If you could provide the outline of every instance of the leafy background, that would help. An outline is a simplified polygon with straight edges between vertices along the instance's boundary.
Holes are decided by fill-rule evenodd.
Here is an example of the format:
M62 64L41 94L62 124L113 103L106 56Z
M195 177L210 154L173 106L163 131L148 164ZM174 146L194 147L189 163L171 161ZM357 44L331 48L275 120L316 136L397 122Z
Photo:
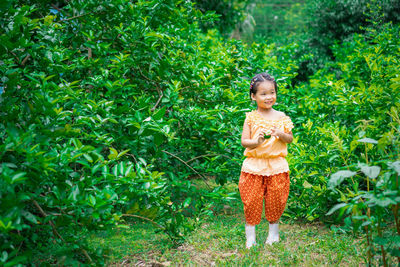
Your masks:
M46 250L49 242L64 246L59 255L67 255L68 263L104 264L104 251L90 249L84 235L97 230L124 227L133 219L150 222L178 246L204 220L238 197L238 193L226 190L225 183L238 181L243 154L240 138L245 112L257 108L248 97L248 82L255 73L266 70L277 78L279 88L277 109L285 112L295 123L294 140L289 149L292 183L289 201L283 218L298 221L320 221L328 225L338 225L343 231L356 233L361 231L366 235L368 262L376 254L381 254L381 264L387 265L388 257L399 257L399 133L400 44L399 29L400 7L398 1L289 1L281 8L276 0L267 7L258 1L182 1L174 0L152 1L20 1L8 0L0 3L0 141L0 237L1 263L8 266L30 263L36 250ZM270 19L279 18L285 27L256 28L256 20ZM207 187L199 188L193 179L203 179Z

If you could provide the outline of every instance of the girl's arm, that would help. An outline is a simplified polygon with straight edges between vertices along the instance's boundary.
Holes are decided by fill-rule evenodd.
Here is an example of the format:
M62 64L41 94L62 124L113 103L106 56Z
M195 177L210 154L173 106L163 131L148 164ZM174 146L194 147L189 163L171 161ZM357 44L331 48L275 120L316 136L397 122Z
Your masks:
M263 142L264 142L264 134L262 133L260 133L259 137L255 140L250 139L250 126L248 125L246 119L243 126L243 128L241 140L241 145L246 148L250 148L251 149L256 147Z

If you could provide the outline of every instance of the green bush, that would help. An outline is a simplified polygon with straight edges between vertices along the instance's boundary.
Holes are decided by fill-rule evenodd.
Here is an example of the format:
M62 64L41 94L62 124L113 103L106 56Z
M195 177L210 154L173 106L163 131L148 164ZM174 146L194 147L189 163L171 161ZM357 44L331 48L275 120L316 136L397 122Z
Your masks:
M338 60L312 76L309 83L305 83L296 88L296 98L294 112L294 118L301 127L296 128L298 137L291 149L295 153L291 162L295 172L295 177L305 177L297 180L294 186L300 190L293 194L295 205L289 207L290 214L304 216L310 220L317 218L329 221L335 221L328 217L324 219L324 215L335 202L338 196L327 189L327 182L331 174L339 168L346 166L355 166L366 157L357 140L367 137L373 138L379 141L379 150L372 151L368 156L377 160L396 160L398 156L398 148L393 138L395 134L394 130L389 122L395 123L391 117L399 108L399 84L398 79L399 57L394 47L399 47L399 25L386 24L379 32L372 29L368 34L354 36L354 40L333 48ZM302 187L306 187L306 191L300 191ZM367 186L361 181L360 186Z
M32 256L29 251L40 249L52 238L65 245L64 253L79 251L73 261L101 260L85 246L80 235L69 234L75 229L96 230L124 223L128 216L153 221L177 244L197 225L199 217L212 213L210 208L230 199L221 187L209 188L202 196L189 181L191 177L215 178L219 184L237 180L243 155L239 140L245 111L249 110L248 81L253 74L261 70L268 69L282 80L282 96L289 91L285 87L296 74L296 66L287 69L287 62L279 63L272 53L272 47L262 44L249 48L240 41L224 40L215 29L203 35L198 25L202 19L211 19L209 15L204 17L190 2L170 1L156 2L139 1L134 4L123 0L104 3L94 1L74 2L54 7L47 2L39 2L30 6L12 2L2 9L1 55L0 74L4 92L0 96L0 113L2 178L1 195L5 200L0 207L2 253L7 256L1 259L11 265L29 260Z
M174 159L163 151L175 153L175 141L180 130L171 128L179 117L174 112L175 105L187 105L183 100L196 96L206 68L206 53L202 51L200 30L194 17L203 18L190 2L166 1L157 4L143 1L133 4L129 1L97 2L71 2L50 12L51 4L42 2L30 6L11 1L2 8L1 54L0 65L1 86L4 90L0 97L1 196L0 217L2 262L11 265L31 259L30 251L41 247L36 243L47 244L49 236L63 242L70 251L78 250L77 261L97 260L93 252L88 252L79 235L62 236L69 229L100 229L122 222L127 215L154 221L176 242L181 242L185 235L196 224L186 220L186 216L200 216L211 205L205 197L198 197L192 186L182 179L193 172L175 167ZM210 196L218 199L219 191L215 190ZM44 231L54 234L43 235Z
M224 0L220 1L210 0L197 0L195 5L199 10L205 14L209 13L218 16L218 20L203 20L200 26L205 32L209 29L217 28L224 36L227 36L234 30L235 26L243 20L245 16L245 12L244 11L249 1L239 0Z
M383 23L388 22L398 23L400 18L400 2L393 0L389 0L381 1L371 0L351 1L353 0L327 1L315 0L309 2L306 9L306 13L308 18L307 25L308 32L311 39L311 45L315 48L323 49L327 54L332 55L330 48L336 41L345 41L352 37L354 33L363 33L366 27L373 25L373 21L376 21L377 17L381 17Z

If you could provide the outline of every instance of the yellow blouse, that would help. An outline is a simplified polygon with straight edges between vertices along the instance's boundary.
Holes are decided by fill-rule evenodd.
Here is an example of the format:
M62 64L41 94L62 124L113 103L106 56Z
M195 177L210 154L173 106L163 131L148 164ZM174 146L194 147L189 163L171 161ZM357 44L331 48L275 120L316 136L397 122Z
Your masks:
M285 158L287 155L287 144L279 139L279 137L271 136L258 146L252 149L248 148L245 149L244 154L246 157L242 165L241 171L253 174L270 176L276 174L289 171L289 167ZM273 127L278 128L287 133L294 127L290 118L286 115L274 120L266 120L256 109L250 112L246 112L246 117L245 121L250 127L250 139L256 139L260 132L269 133Z

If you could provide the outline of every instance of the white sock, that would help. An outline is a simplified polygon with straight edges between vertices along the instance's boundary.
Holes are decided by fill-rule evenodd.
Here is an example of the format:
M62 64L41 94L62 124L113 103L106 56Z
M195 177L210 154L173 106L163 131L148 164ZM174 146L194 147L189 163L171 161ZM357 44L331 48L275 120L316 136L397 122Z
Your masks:
M255 225L249 225L245 224L246 240L246 248L249 248L256 244L255 227Z
M268 237L266 241L266 244L271 245L272 243L279 242L279 230L278 223L274 223L276 224L269 224L269 232Z

